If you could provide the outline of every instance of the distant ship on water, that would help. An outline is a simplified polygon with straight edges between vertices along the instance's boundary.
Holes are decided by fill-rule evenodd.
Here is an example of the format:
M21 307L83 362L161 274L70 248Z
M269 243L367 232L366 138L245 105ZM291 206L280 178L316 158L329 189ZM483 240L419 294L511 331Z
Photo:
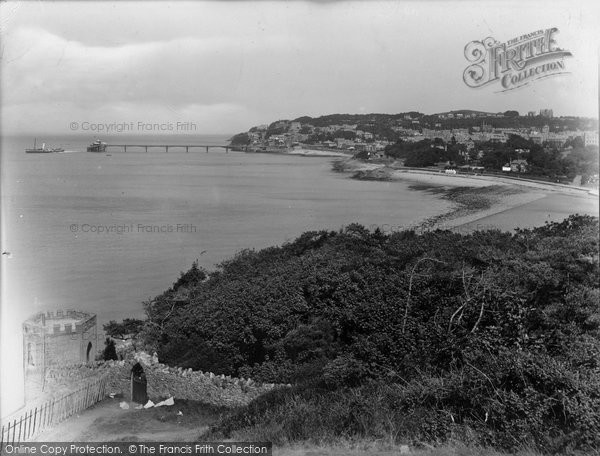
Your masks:
M106 150L107 144L108 143L97 140L87 147L87 152L103 152Z
M34 147L25 149L26 154L27 153L51 153L64 152L64 148L46 148L46 146L44 142L41 147L37 147L37 139L34 139Z

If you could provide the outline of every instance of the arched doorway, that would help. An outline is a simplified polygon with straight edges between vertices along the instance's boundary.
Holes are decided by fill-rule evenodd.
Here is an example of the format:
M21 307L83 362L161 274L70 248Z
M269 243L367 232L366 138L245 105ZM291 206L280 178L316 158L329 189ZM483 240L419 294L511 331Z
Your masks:
M90 342L88 342L86 353L86 363L89 363L90 361L90 354L92 350L92 343Z
M28 341L27 346L27 366L33 366L35 365L33 351L32 343Z
M147 387L147 380L143 368L140 363L136 363L132 368L131 373L131 400L140 404L144 404L148 402Z

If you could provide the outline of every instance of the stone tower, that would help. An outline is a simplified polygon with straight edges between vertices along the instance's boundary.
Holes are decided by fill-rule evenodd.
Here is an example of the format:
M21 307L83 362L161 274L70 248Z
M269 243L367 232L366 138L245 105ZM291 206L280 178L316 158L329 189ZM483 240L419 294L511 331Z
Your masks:
M54 312L41 312L31 317L23 323L23 342L25 389L26 400L36 396L39 392L43 391L45 375L48 368L89 362L94 361L97 349L97 324L96 315L74 310L61 310Z

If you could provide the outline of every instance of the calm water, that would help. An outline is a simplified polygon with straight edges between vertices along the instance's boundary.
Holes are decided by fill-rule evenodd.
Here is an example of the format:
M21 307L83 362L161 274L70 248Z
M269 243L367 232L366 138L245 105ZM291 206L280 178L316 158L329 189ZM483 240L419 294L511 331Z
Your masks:
M448 209L448 203L428 193L408 190L408 184L356 181L331 171L331 158L300 157L259 154L196 150L187 154L182 150L139 152L108 151L111 155L83 152L91 137L81 138L43 138L51 146L63 146L68 152L57 154L24 154L24 148L30 146L31 138L6 138L2 145L2 209L3 249L11 252L11 257L3 259L4 317L18 323L37 310L71 308L95 312L100 321L143 315L142 302L164 291L196 259L208 269L242 249L278 245L310 229L337 229L352 222L389 227L409 226ZM176 138L125 138L121 136L112 142L183 143L224 144L227 137Z

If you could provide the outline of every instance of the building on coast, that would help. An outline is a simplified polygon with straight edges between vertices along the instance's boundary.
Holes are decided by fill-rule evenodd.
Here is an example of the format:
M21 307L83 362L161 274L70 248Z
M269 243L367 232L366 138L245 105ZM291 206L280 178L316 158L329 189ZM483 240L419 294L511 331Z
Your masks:
M45 376L49 368L54 367L93 362L98 348L97 315L75 310L58 310L54 312L40 312L27 319L23 324L23 360L25 387L25 401L34 397L44 390Z

